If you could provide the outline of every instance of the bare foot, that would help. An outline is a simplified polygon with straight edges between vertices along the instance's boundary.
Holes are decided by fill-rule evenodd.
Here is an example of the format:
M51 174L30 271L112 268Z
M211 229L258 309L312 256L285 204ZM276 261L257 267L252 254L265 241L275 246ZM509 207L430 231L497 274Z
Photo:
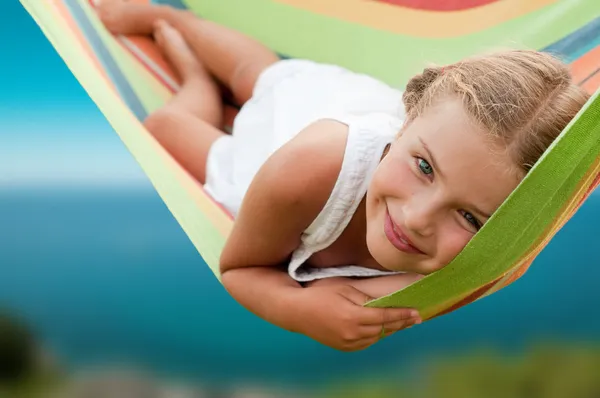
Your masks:
M186 81L196 77L206 78L207 73L200 62L199 62L181 34L174 28L166 22L162 20L157 20L154 25L154 37L157 45L183 81Z
M153 14L156 14L156 6L147 4L140 3L135 0L95 0L97 14L104 25L112 34L131 35L150 35L153 31Z

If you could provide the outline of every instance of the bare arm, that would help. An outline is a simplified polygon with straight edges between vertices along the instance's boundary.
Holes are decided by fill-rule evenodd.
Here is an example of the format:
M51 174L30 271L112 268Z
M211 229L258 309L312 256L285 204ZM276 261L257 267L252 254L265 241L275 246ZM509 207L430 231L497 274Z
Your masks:
M289 143L273 154L256 175L246 194L230 235L221 256L220 265L224 287L243 306L260 317L287 330L296 331L295 317L290 309L299 302L297 294L302 287L279 267L288 261L291 254L299 245L301 235L319 213L329 197L341 168L348 127L329 120L318 122L308 127Z

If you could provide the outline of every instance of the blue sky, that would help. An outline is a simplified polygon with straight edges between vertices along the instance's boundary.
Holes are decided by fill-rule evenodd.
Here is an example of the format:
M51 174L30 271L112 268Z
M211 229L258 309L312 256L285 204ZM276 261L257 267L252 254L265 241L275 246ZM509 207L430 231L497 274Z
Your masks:
M91 99L87 95L35 23L18 1L12 0L3 5L3 20L0 26L0 51L2 61L0 66L0 185L2 189L18 186L35 187L47 186L58 187L77 187L98 186L118 189L148 187L149 181Z

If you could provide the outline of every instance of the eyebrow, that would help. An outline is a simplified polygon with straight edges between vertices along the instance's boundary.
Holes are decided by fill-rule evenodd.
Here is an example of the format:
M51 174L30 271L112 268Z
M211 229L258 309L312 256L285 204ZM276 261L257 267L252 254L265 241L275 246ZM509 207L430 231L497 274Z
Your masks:
M428 156L431 160L431 162L439 175L443 178L445 178L434 157L432 154L430 149L427 144L423 141L421 137L418 138L427 153ZM491 214L489 214L481 210L474 205L471 205L475 211L476 212L480 215L487 219L491 218Z

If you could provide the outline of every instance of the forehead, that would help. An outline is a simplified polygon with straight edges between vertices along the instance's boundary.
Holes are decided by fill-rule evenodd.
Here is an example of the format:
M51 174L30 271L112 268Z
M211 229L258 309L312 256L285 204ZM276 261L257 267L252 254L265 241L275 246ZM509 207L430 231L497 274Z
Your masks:
M406 136L411 146L422 147L421 141L428 147L439 168L436 178L442 182L448 193L458 200L472 202L488 211L496 209L517 185L519 181L511 160L503 147L493 140L488 133L468 116L459 100L449 100L431 106L423 115L416 118L406 129Z

